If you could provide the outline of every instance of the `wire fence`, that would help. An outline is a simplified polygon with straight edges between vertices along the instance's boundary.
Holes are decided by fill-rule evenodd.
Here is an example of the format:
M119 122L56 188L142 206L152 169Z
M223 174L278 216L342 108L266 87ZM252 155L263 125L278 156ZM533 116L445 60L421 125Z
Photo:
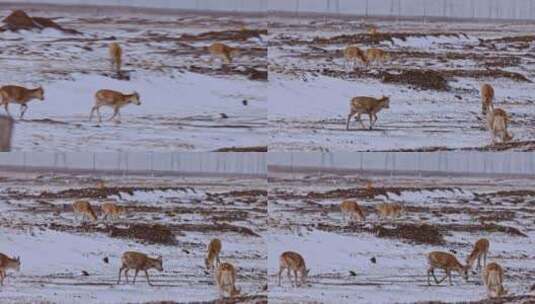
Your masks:
M275 11L282 11L300 13L310 12L321 13L351 14L363 16L379 16L422 17L463 18L505 19L512 20L531 20L535 19L535 0L269 0L269 9Z
M527 152L443 152L421 153L379 152L348 152L326 153L304 153L298 152L276 153L269 153L268 160L268 172L271 166L286 167L291 171L306 168L316 168L318 172L326 172L338 169L385 172L394 175L402 175L408 173L423 173L430 172L456 175L463 174L477 175L481 174L490 175L535 175L535 153Z
M0 153L0 169L8 167L20 169L26 169L45 168L61 170L75 170L112 171L126 174L135 172L158 173L190 173L225 174L265 175L267 171L265 153L196 153L186 152L164 153L148 152L144 153L128 152L105 152L99 153L67 152L10 152L8 153Z

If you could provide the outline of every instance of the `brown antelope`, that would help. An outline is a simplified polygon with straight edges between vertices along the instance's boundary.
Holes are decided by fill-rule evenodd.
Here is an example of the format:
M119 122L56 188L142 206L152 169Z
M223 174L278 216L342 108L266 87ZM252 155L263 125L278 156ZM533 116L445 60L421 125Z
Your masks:
M119 272L119 276L117 284L120 284L121 278L121 274L124 269L124 274L126 279L126 283L128 283L128 271L132 269L135 270L133 283L134 285L139 271L144 271L148 283L151 287L152 285L149 278L148 271L149 269L154 268L159 271L163 271L163 261L161 255L156 258L152 258L140 252L128 251L123 254L121 259L122 263Z
M114 202L109 201L107 202L102 203L101 208L103 214L103 218L106 220L111 219L117 219L120 215L124 213L124 207L118 205Z
M220 264L220 259L219 255L221 251L222 247L222 244L220 240L216 238L217 239L212 239L209 244L207 250L207 256L205 259L205 265L207 270L214 269L214 264L216 266Z
M345 200L341 203L340 207L344 223L345 221L346 223L346 216L350 217L349 218L349 222L354 221L364 221L365 219L365 214L356 201L352 200Z
M437 251L432 251L434 252L429 253L427 257L428 264L427 277L428 285L431 286L430 279L430 275L432 275L437 285L444 281L448 277L450 285L452 285L451 274L452 271L455 271L462 275L467 282L468 280L468 271L470 267L469 265L464 266L459 262L455 256L449 253ZM443 279L439 280L438 281L434 273L435 268L443 269L445 271L445 275Z
M377 120L377 113L383 109L389 109L390 98L385 96L377 99L372 97L358 96L353 98L350 103L350 112L347 118L346 130L349 130L349 124L352 117L356 115L356 120L360 122L363 129L365 126L361 119L361 114L365 113L369 115L370 124L369 129L371 130L375 124Z
M228 64L232 63L232 58L234 53L235 54L238 50L223 43L217 42L214 43L208 47L208 50L213 57L219 58L223 60L226 64Z
M488 264L485 268L482 274L483 281L487 289L488 295L491 298L504 296L508 293L506 289L504 289L503 284L504 272L502 268L499 264L493 262Z
M368 60L365 54L361 49L356 46L348 46L344 49L344 53L345 63L347 67L347 63L351 63L351 68L353 71L354 67L354 66L357 61L366 64L368 64Z
M132 94L125 94L116 91L103 89L98 91L95 95L95 104L91 111L89 118L89 121L91 121L94 111L96 111L98 115L98 120L99 124L102 121L101 116L99 109L100 107L105 106L111 107L115 110L113 114L109 120L113 119L118 115L120 119L120 109L125 106L129 104L141 105L139 93L135 92Z
M83 220L88 217L91 221L95 222L97 219L96 215L91 205L88 201L84 200L78 200L73 203L73 209L76 216L81 215Z
M403 209L401 205L396 203L382 203L375 206L378 213L381 218L388 218L386 217L396 218L400 216L402 212Z
M377 62L382 63L386 61L390 60L390 56L388 53L381 49L375 48L370 48L366 50L366 55L368 62Z
M507 113L503 109L497 108L496 109L491 105L488 110L487 115L487 127L491 133L492 139L493 144L497 142L496 138L498 137L502 143L512 140L513 136L507 131L509 120Z
M487 256L489 249L489 240L484 238L483 239L479 239L475 244L473 249L469 256L467 257L466 264L470 266L470 268L472 268L475 261L477 258L477 264L476 269L481 269L481 259L483 258L484 261L483 264L485 267L487 263Z
M118 43L114 42L109 44L109 53L111 65L111 68L116 70L117 74L121 71L122 59L122 49Z
M3 286L3 283L6 276L6 270L11 269L15 270L16 271L20 271L21 261L20 262L20 257L12 258L11 258L4 254L0 253L0 285Z
M288 278L292 286L294 286L292 280L291 273L293 272L295 279L295 286L298 287L302 284L305 284L307 278L310 270L306 268L305 262L302 256L298 253L290 251L288 251L281 254L279 261L280 265L278 274L279 286L281 286L281 277L284 270L287 270ZM299 284L298 279L298 273L301 277L301 284Z
M219 291L221 297L224 298L224 293L227 292L230 297L234 297L240 295L240 289L237 289L235 285L236 281L236 271L234 266L229 263L225 262L218 265L214 275L217 287Z
M482 111L482 115L486 115L489 108L489 107L493 106L494 91L493 87L489 84L484 83L481 87L481 93Z
M28 107L27 104L30 101L34 99L40 100L44 100L44 92L43 88L39 86L38 88L33 89L29 89L19 86L11 85L0 87L0 104L3 104L6 112L10 117L11 115L8 108L9 103L13 103L20 104L20 119L22 119Z

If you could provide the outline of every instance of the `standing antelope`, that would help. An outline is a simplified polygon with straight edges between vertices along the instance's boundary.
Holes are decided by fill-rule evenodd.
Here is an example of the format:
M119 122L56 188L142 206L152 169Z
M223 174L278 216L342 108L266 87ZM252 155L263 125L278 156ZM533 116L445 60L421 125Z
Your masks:
M3 104L6 112L10 117L11 115L8 108L9 103L13 103L20 104L20 119L22 119L24 114L28 107L27 103L33 99L44 100L44 89L40 86L34 89L29 89L19 86L11 85L0 87L0 104Z
M121 259L122 263L119 272L119 276L117 284L120 284L121 278L121 274L124 270L126 281L128 284L128 271L131 269L135 270L133 284L135 284L136 278L140 270L144 272L148 283L151 287L152 285L149 278L148 271L149 269L154 268L159 271L163 271L163 261L161 255L156 258L152 258L140 252L128 251L123 254Z
M205 259L205 265L207 270L214 269L214 263L216 267L220 264L220 260L219 255L221 251L222 247L222 244L220 240L216 238L217 239L212 239L209 244L207 250L207 256Z
M356 46L347 46L344 50L345 65L347 66L347 63L351 63L351 68L353 71L355 63L358 61L365 64L368 64L368 60L365 54L361 49Z
M485 268L482 274L482 277L488 293L488 296L492 298L495 297L500 297L507 294L507 290L503 286L503 282L504 272L502 268L499 264L493 262L488 264Z
M224 293L227 292L230 297L234 297L240 295L240 289L237 289L235 285L236 281L236 271L234 266L229 263L225 262L218 265L216 271L214 275L217 287L219 291L221 297L224 298Z
M21 261L20 262L20 257L12 258L11 258L4 254L0 253L0 285L3 286L3 283L6 276L6 270L8 269L12 269L16 271L20 271Z
M352 200L345 200L341 203L340 207L344 223L345 221L346 223L346 215L347 217L348 215L350 223L352 221L364 221L365 219L365 214L356 201Z
M73 203L73 209L76 216L77 217L78 215L82 215L82 221L86 218L88 218L94 222L97 220L96 214L95 213L91 205L88 201L84 200L78 200Z
M112 219L113 220L118 218L120 214L124 213L124 207L118 205L114 202L108 201L103 203L102 202L101 208L103 215L103 219L108 220L108 219Z
M299 287L300 285L298 281L298 273L301 277L301 284L305 284L307 278L310 270L306 268L305 262L302 256L298 253L290 251L288 251L281 254L279 261L280 263L278 275L279 282L278 283L281 287L281 277L284 270L287 270L288 279L293 287L293 284L291 274L293 270L295 280L295 286Z
M489 84L484 83L481 87L481 93L482 111L482 115L486 115L489 108L489 107L493 106L494 91L493 87Z
M233 54L237 52L238 50L223 43L217 42L214 43L208 47L208 50L212 56L222 59L226 64L228 64L232 63L232 60Z
M350 112L347 118L346 130L349 130L349 125L350 121L353 116L357 115L356 120L360 122L363 129L365 126L361 119L361 114L365 113L369 115L370 124L369 129L371 130L375 124L377 120L377 113L383 109L389 109L389 104L390 100L389 97L384 96L378 99L371 97L358 96L353 98L350 103Z
M455 256L449 253L437 251L432 251L434 252L429 253L427 257L428 264L427 277L428 285L431 286L430 279L430 275L432 275L437 285L444 281L448 277L450 285L452 285L451 276L451 272L455 271L462 275L467 282L468 280L468 275L469 265L464 266L459 262ZM446 273L443 279L439 280L435 277L434 270L436 268L443 269Z
M388 218L386 217L396 218L400 216L403 209L401 205L396 203L392 203L390 204L386 203L382 203L377 205L376 204L376 209L379 214L380 218Z
M89 122L92 119L95 109L98 115L98 120L99 124L102 120L99 108L103 106L108 106L114 108L114 113L109 120L113 119L118 115L120 119L120 114L119 110L123 107L131 103L137 105L141 105L139 93L135 92L132 94L122 94L121 92L110 90L104 89L98 91L95 95L95 104L91 111L89 118Z
M110 55L111 68L116 70L117 73L120 73L121 69L122 61L122 49L120 45L116 42L114 42L109 44L109 57Z
M497 142L496 137L500 139L502 143L509 141L513 138L511 134L507 131L509 119L507 113L503 109L497 108L496 109L491 105L488 110L487 115L487 126L491 134L492 138L492 142L493 144Z
M476 269L481 269L481 262L482 256L484 261L483 263L485 267L487 264L487 256L489 249L489 240L484 238L483 239L479 239L475 244L473 249L469 256L467 257L466 264L470 266L470 268L472 268L475 261L477 258L477 264Z

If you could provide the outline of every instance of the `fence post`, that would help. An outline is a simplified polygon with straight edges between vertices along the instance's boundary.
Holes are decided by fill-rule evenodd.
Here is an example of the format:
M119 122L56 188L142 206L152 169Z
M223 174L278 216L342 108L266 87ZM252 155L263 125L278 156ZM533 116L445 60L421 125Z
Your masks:
M10 151L11 147L11 143L13 127L13 119L10 117L5 116L1 116L0 119L0 152L6 152Z

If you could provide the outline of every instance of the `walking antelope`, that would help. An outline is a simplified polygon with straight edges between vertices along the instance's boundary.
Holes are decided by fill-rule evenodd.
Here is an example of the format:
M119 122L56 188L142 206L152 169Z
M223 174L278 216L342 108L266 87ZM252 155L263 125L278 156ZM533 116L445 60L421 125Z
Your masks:
M149 269L154 268L159 271L163 271L163 261L161 255L156 258L152 258L140 252L129 251L124 253L121 259L122 263L119 272L119 276L117 284L120 284L121 278L121 274L124 269L124 274L126 279L126 283L128 283L128 271L132 269L135 270L133 283L134 285L139 271L144 271L148 283L151 287L152 285L149 278L148 271Z
M21 261L20 262L20 257L12 258L11 258L4 254L0 253L0 285L3 286L3 283L6 276L6 270L11 269L15 270L16 271L20 271Z
M122 59L122 49L121 47L118 43L114 42L109 44L109 53L111 65L111 68L116 70L117 74L121 71Z
M352 98L350 104L350 112L347 118L346 130L349 130L349 124L352 117L356 115L356 120L360 122L362 128L366 128L361 119L361 114L368 114L369 116L370 124L369 129L371 130L375 124L377 120L377 116L376 114L384 108L389 110L389 105L390 101L389 97L384 96L377 99L372 97L359 96Z
M209 244L207 250L207 256L205 259L205 265L207 270L213 269L215 265L216 267L220 264L220 260L219 255L221 251L222 247L222 244L220 240L216 238L217 239L212 239Z
M493 106L494 91L493 87L489 84L484 83L481 87L481 93L482 111L482 115L486 115L489 108Z
M110 120L114 119L117 115L120 119L120 109L125 106L129 104L141 105L139 93L135 92L132 94L124 94L120 92L111 90L104 89L98 91L95 95L95 104L91 111L89 118L89 122L92 119L94 111L96 111L98 116L98 120L99 124L102 121L100 111L99 112L100 107L104 106L113 107L114 111L113 115L108 119Z
M11 85L0 87L0 104L3 104L7 115L11 116L8 107L9 103L13 103L20 104L20 119L22 119L28 107L27 103L34 99L40 100L44 100L44 91L42 87L40 87L33 89L29 89L19 86Z

